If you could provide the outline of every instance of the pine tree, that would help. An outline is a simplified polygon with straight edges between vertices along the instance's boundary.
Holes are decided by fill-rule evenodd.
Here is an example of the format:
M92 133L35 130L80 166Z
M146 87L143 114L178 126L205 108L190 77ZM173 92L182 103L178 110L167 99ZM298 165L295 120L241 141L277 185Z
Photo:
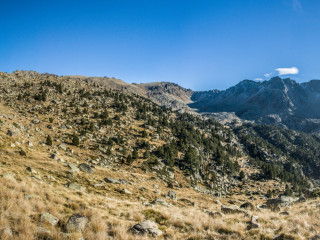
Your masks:
M135 148L132 154L132 158L134 159L138 159L139 155L137 150Z
M48 135L46 139L46 145L51 146L52 146L52 139L50 135Z
M72 138L72 144L75 146L79 146L80 142L79 137L78 136L74 134Z
M130 165L131 165L133 161L133 157L129 154L127 158L127 164Z

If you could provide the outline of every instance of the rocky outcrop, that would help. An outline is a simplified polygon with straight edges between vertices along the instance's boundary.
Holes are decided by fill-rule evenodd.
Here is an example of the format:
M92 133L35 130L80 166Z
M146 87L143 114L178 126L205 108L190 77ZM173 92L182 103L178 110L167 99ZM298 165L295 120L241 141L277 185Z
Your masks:
M148 234L154 237L162 235L162 231L158 229L156 223L150 220L146 220L142 222L133 226L131 229L132 232L136 234Z
M65 225L65 230L68 232L80 232L84 230L88 223L88 218L82 215L78 214L75 214L71 216Z

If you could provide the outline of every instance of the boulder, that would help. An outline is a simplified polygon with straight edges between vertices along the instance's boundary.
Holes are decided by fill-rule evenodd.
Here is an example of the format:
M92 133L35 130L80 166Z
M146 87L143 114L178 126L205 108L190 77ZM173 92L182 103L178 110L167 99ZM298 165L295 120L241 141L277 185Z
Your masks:
M166 196L167 198L177 201L177 198L176 194L173 190L169 190L167 195Z
M85 163L81 163L78 167L81 171L89 173L94 173L94 171L89 165Z
M41 214L40 217L40 221L46 223L50 224L51 226L55 226L59 221L59 219L51 214L47 212L45 212Z
M71 172L79 172L80 171L78 167L75 165L71 163L68 163L67 165L70 169Z
M82 232L85 228L88 223L88 218L82 215L78 214L75 214L71 216L65 225L65 230L68 232Z
M136 234L148 234L154 237L156 237L162 235L162 231L158 229L156 223L150 220L146 220L142 222L135 225L131 228L131 231Z
M66 188L67 187L72 190L80 191L84 191L85 189L85 188L76 183L72 183L74 182L66 184Z

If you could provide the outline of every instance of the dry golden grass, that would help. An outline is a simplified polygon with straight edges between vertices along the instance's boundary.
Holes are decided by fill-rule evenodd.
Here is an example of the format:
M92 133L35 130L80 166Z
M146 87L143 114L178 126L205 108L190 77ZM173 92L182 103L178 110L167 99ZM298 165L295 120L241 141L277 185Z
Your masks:
M246 226L251 217L240 214L232 214L216 219L212 218L199 207L182 207L177 204L171 207L159 206L145 206L137 201L120 199L116 196L103 196L69 191L63 187L53 186L23 177L19 180L14 180L11 175L6 175L0 179L0 239L41 239L40 228L44 227L49 230L51 239L66 239L67 234L61 234L63 227L69 216L75 213L79 213L88 217L89 223L82 236L86 239L148 239L148 236L139 236L133 235L128 231L132 225L145 219L150 219L155 221L164 234L161 238L172 239L270 239L282 233L290 234L296 239L308 239L320 231L320 211L311 202L298 204L286 209L291 215L285 216L267 210L250 212L250 214L259 216L261 227L260 229L248 231ZM55 228L39 222L39 215L44 212L49 212L60 219L60 223ZM209 211L219 211L219 205L212 203L209 198L207 202L201 202L202 206L206 205ZM68 234L68 239L78 239L79 233ZM12 236L8 234L11 228Z
M87 216L90 222L81 236L85 239L103 240L108 239L149 239L149 236L139 236L131 234L129 230L133 225L146 219L150 219L156 222L164 234L159 239L187 239L191 240L210 239L271 239L283 233L290 235L295 239L309 239L316 234L320 234L320 208L315 207L317 200L297 204L282 210L290 212L288 216L266 210L248 211L248 215L240 214L231 214L218 218L213 218L203 210L214 212L220 211L221 206L215 202L216 198L225 205L229 200L233 200L239 204L250 200L255 206L263 203L264 199L249 200L240 189L234 189L233 195L225 198L217 198L199 193L188 187L185 177L181 172L177 171L175 177L182 187L174 190L180 200L176 201L166 200L171 203L172 207L144 204L159 197L163 199L168 190L167 185L153 173L145 173L138 167L121 166L117 169L96 167L94 174L79 172L70 180L66 175L68 169L63 163L49 158L50 152L48 147L38 144L30 148L26 148L26 142L31 138L24 133L9 138L5 133L6 127L15 123L25 125L30 123L23 118L21 122L13 118L5 118L6 126L0 130L0 184L0 239L21 239L25 240L38 239L79 239L80 233L64 233L63 226L72 214L79 213ZM70 146L75 152L73 157L64 154L58 155L68 162L74 163L83 162L86 157L90 156L90 152ZM48 212L59 218L60 222L54 227L41 223L39 215L44 212ZM120 178L132 183L124 186L102 183L105 177ZM265 192L275 186L276 182L256 182L249 190L254 191L259 187ZM247 228L251 214L259 217L260 228L249 230ZM85 187L85 191L74 191L63 186L71 181ZM34 140L45 139L46 134L39 135L33 130L28 133L33 135ZM133 193L127 196L119 192L123 188L127 189ZM19 156L19 149L27 149L27 156ZM6 116L12 116L10 111L4 107L0 106ZM36 174L26 172L26 166L35 169ZM133 130L138 131L142 130L137 126L133 126ZM42 132L49 131L41 125ZM43 233L44 229L48 229L49 233ZM195 203L194 207L187 201ZM157 145L164 143L158 140ZM138 200L141 196L146 200ZM141 191L142 186L145 190Z

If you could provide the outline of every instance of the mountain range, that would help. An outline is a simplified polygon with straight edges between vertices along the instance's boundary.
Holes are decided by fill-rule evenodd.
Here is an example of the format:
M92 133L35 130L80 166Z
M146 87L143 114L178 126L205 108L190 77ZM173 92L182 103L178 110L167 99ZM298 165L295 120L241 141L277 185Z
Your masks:
M93 81L100 84L124 90L138 94L148 98L161 105L183 112L193 112L212 116L219 120L225 121L238 119L251 121L261 124L267 124L301 131L309 133L320 133L320 99L320 80L312 80L308 82L298 83L294 80L287 78L274 77L269 80L263 81L244 80L233 86L225 90L195 91L184 88L174 83L162 82L135 84L128 84L118 80L116 81L108 78L107 81L102 78L87 78L87 81Z

